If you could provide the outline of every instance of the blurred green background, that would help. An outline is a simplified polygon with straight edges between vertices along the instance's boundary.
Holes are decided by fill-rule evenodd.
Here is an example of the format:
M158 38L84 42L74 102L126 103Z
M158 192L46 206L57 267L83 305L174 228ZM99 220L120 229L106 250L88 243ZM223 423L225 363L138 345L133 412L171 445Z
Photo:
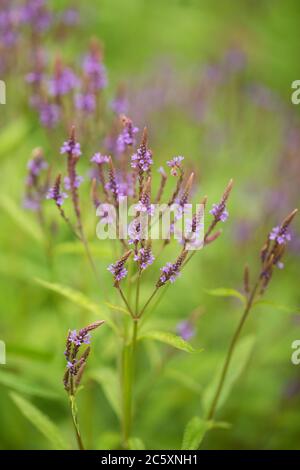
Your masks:
M73 31L63 45L48 39L50 50L77 62L93 35L103 42L109 79L108 100L114 95L118 83L125 82L130 97L129 114L137 118L139 127L148 126L153 153L158 166L174 155L184 155L187 163L199 174L197 196L209 195L209 205L218 200L229 178L233 177L235 184L228 208L230 215L219 240L195 256L175 286L171 286L151 319L151 327L174 332L177 323L197 311L196 335L191 341L196 348L205 348L201 354L171 353L167 347L153 342L139 345L137 396L138 401L133 434L141 438L148 449L180 448L184 427L194 415L202 416L202 397L223 361L228 343L241 314L241 307L236 299L209 296L205 290L222 287L241 289L244 265L248 262L253 279L259 270L259 251L269 230L299 203L300 163L300 135L299 108L291 103L291 83L300 77L300 64L298 57L300 2L272 0L253 1L157 0L95 0L79 4L81 19L79 28ZM29 449L52 448L50 444L20 412L9 394L13 389L39 408L56 423L65 437L75 446L66 395L62 386L64 341L68 328L77 328L100 317L37 284L35 277L77 288L107 311L81 250L61 225L54 251L54 267L51 275L45 261L42 239L33 214L25 212L21 206L27 161L33 148L41 145L52 158L57 154L63 137L49 140L27 103L28 91L21 76L11 74L7 79L7 105L1 107L0 161L1 167L0 338L7 346L7 365L0 365L0 449ZM251 355L218 415L218 419L231 424L229 429L214 430L207 434L202 447L208 449L299 449L300 366L291 364L292 342L300 338L299 295L299 221L295 221L292 245L285 256L285 270L276 272L266 296L272 303L255 307L243 334L255 338ZM103 328L93 336L93 350L79 400L79 420L88 448L115 448L119 443L116 361L119 345L109 328ZM116 257L114 246L96 240L94 214L91 208L86 215L93 252L105 280L105 288L118 302L105 267ZM199 94L202 73L209 66L222 75ZM143 298L151 291L159 269L157 265L144 277ZM163 254L166 261L174 258L178 250L173 245ZM69 2L48 2L60 10ZM91 150L81 135L83 149ZM239 51L230 60L230 51Z

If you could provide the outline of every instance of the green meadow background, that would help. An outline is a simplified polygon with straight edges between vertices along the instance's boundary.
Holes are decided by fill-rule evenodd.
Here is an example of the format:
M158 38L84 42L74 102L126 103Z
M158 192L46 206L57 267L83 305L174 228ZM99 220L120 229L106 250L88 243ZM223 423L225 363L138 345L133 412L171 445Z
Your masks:
M149 321L149 328L175 332L177 323L197 313L196 334L190 343L202 353L175 352L165 345L151 341L140 342L138 352L135 414L133 436L141 439L147 449L180 449L185 424L194 416L203 416L208 388L222 364L232 334L241 315L241 305L236 298L212 296L206 291L217 288L242 289L244 264L249 263L252 280L260 268L259 252L269 230L299 204L300 164L300 135L299 108L291 103L291 82L300 78L299 43L299 1L252 0L206 0L94 0L90 2L78 2L82 21L64 43L47 40L52 55L59 53L68 60L78 62L92 35L103 41L109 84L106 94L109 102L120 82L125 83L139 118L138 127L147 126L157 167L175 155L184 155L187 165L197 173L197 197L208 195L208 205L218 201L229 178L234 178L234 187L228 206L230 216L223 228L222 237L195 256L175 285L171 286ZM42 146L51 159L59 159L59 148L64 137L61 130L50 140L28 105L28 90L21 74L12 74L6 79L8 103L0 108L0 337L7 345L7 365L0 365L0 449L41 449L58 447L16 407L16 393L37 408L56 424L63 439L76 448L67 397L62 385L65 363L63 353L67 330L77 328L111 313L104 303L103 291L109 295L113 303L119 302L106 269L116 258L115 244L96 240L94 211L88 200L88 187L83 211L94 256L103 280L103 289L98 288L81 249L69 234L51 206L46 209L59 227L53 251L53 264L50 269L44 256L45 241L33 214L22 209L26 163L34 147ZM293 229L294 240L286 254L284 269L276 271L265 297L268 302L255 307L246 325L232 372L232 386L218 414L226 429L215 429L206 434L202 449L300 449L300 366L291 364L292 342L300 338L299 253L300 224L296 219ZM119 343L109 328L104 326L93 334L92 352L78 401L80 426L86 446L94 450L119 447L119 385L116 365ZM199 120L190 110L197 109L197 96L192 93L206 64L219 64L231 48L244 50L246 66L214 86L204 118ZM185 94L184 100L159 107L141 99L141 89L165 82L162 93ZM81 292L97 305L97 312L46 288L37 279L59 283ZM174 243L144 277L142 295L145 300L152 290L160 265L176 256L178 249ZM265 105L252 99L247 92L254 85L263 88L272 100ZM81 135L84 158L88 159L92 150ZM59 10L69 2L48 2ZM296 136L291 143L291 128Z

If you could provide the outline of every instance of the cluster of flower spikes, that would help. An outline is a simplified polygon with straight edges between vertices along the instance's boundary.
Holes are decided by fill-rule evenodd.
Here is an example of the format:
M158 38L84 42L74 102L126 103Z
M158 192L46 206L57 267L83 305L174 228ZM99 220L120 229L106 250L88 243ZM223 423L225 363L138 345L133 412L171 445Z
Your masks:
M80 384L90 351L90 332L101 326L105 321L97 321L81 329L77 333L77 330L69 331L67 337L66 342L65 357L67 362L66 369L63 379L64 387L70 396L74 396ZM81 345L88 345L88 347L81 353Z
M28 64L35 55L37 51L41 51L41 49L44 39L50 33L54 38L62 40L68 34L69 30L79 23L79 12L74 6L58 11L51 10L48 0L1 0L0 23L0 47L1 51L0 60L0 70L1 74L6 74L12 72L16 73L16 62L20 63L22 68L26 68ZM28 80L34 80L34 75L28 74ZM32 72L40 74L40 70L35 70ZM15 61L16 55L21 60ZM26 51L29 51L29 56L26 56Z
M263 293L267 287L272 277L273 271L276 266L281 270L284 266L282 260L285 250L286 245L291 239L291 235L288 230L291 223L297 212L297 208L286 217L280 225L273 228L269 234L266 241L263 246L260 253L261 261L261 270L260 274L261 288L261 293Z
M114 284L117 288L120 283L128 274L126 263L132 253L140 271L143 271L153 263L155 259L152 249L151 240L147 240L141 226L141 215L147 214L146 223L150 225L153 212L151 200L152 192L152 175L153 157L152 152L148 145L148 138L147 129L144 129L140 144L134 152L134 135L137 129L128 117L122 116L121 121L123 125L123 129L119 136L120 141L126 134L123 151L131 168L124 169L124 160L117 157L113 162L112 157L98 153L91 158L98 170L98 174L93 182L93 200L96 206L101 203L98 190L102 188L102 197L104 201L113 203L117 209L123 195L132 196L135 204L136 215L129 227L130 238L128 242L122 241L126 250L124 255L108 267L114 278ZM177 156L167 162L171 170L171 175L175 180L175 189L167 200L167 205L171 206L175 201L181 209L189 200L194 177L193 172L186 181L182 164L184 157ZM211 243L221 234L220 230L213 233L215 226L220 222L225 222L228 216L226 204L232 187L232 181L230 181L223 194L219 203L214 205L210 212L213 218L205 236L205 244ZM168 263L161 269L161 273L156 284L157 288L161 287L168 282L174 282L178 277L187 257L186 240L182 241L183 247L181 252L173 263ZM160 203L163 197L167 176L164 170L161 166L159 172L161 176L161 180L157 195L154 199L155 203ZM190 222L191 232L196 232L203 219L196 213ZM132 148L132 154L128 156L128 148ZM124 172L131 186L124 180ZM177 217L182 216L183 208L177 215ZM133 244L133 250L128 249L129 244Z
M64 63L60 57L56 57L53 73L49 75L45 53L41 49L37 48L33 56L32 70L26 76L26 80L30 84L32 92L30 100L30 104L39 114L41 124L47 128L53 128L60 124L67 124L70 118L76 116L79 123L84 123L89 115L93 119L96 113L99 99L102 91L107 85L107 76L105 67L103 63L103 54L101 45L95 40L92 40L88 51L83 57L80 70L78 70Z

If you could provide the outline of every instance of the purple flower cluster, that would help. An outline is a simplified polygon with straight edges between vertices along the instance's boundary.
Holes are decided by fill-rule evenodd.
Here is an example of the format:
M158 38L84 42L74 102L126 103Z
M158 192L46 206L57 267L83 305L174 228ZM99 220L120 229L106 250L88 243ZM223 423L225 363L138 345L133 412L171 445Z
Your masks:
M90 347L91 337L90 332L103 324L103 321L97 321L84 328L80 329L78 334L76 330L70 331L68 333L66 341L66 348L64 354L67 362L66 369L63 379L65 390L72 396L75 394L80 384L81 380L86 364L90 351ZM82 345L89 345L80 356L79 354Z
M74 182L74 187L77 188L80 186L84 179L82 176L76 174ZM71 186L72 188L70 177L66 176L64 179L64 185L66 190L71 190Z
M115 283L115 286L118 286L119 282L128 275L128 271L125 266L125 264L132 252L132 250L130 250L122 256L122 258L115 263L109 265L108 269L113 275Z
M155 258L151 250L151 246L148 246L144 248L140 248L134 255L134 260L137 261L141 270L144 270L154 262Z
M222 204L213 204L213 206L211 210L208 212L214 216L216 220L224 222L226 221L229 215L225 205L221 203Z
M125 116L122 116L122 120L123 128L117 139L116 146L117 152L120 154L124 153L128 147L134 146L136 142L135 138L135 134L139 131L138 127L134 126L131 120Z
M75 100L75 105L78 110L83 111L89 114L90 113L94 113L94 112L96 108L96 96L93 94L89 92L85 93L80 93L76 95Z
M104 163L108 163L109 161L109 157L106 155L102 155L99 151L92 156L92 157L90 161L99 165L100 165Z
M28 172L26 179L26 191L25 196L23 200L23 207L29 210L36 211L40 209L42 201L48 188L48 174L43 182L40 178L41 173L48 168L48 164L44 158L42 151L40 148L34 150L33 154L33 158L28 162L27 167Z
M67 94L73 90L78 86L79 82L77 77L71 68L62 66L60 63L58 63L53 77L49 79L48 84L48 90L50 95L54 97L61 97Z
M160 287L164 285L169 281L173 284L180 274L180 270L186 257L188 252L185 250L183 250L175 262L173 263L168 262L165 266L161 268L161 274L159 279L157 282L156 287Z
M61 207L64 201L68 196L68 195L60 190L61 180L61 178L59 174L54 184L54 186L49 189L46 195L46 199L53 199L58 207Z
M78 334L77 331L78 330L71 330L69 338L71 343L77 346L81 346L83 344L90 344L91 336L89 333L84 330L80 330Z
M62 206L62 205L64 201L68 196L65 192L57 192L57 190L55 186L54 186L48 190L46 197L46 199L53 199L56 203L58 206Z
M286 227L283 227L277 226L273 228L269 235L269 239L272 240L276 241L279 245L285 244L289 241L291 240L291 236L289 232L287 232Z
M98 45L92 44L90 53L85 56L83 60L82 66L84 73L87 78L89 84L89 88L91 92L95 93L99 90L104 89L107 85L107 78L106 69L101 59L101 52Z
M184 157L182 156L176 156L171 159L172 160L167 161L167 165L171 168L171 175L176 177L181 170L181 163L184 159Z
M41 33L46 31L51 25L53 17L51 13L47 8L45 0L26 0L24 6L21 10L21 20L24 24L28 24L31 28L37 32Z
M65 141L61 147L60 152L62 154L69 154L73 156L78 157L82 154L81 149L80 143L79 143L75 141L72 138L67 141Z

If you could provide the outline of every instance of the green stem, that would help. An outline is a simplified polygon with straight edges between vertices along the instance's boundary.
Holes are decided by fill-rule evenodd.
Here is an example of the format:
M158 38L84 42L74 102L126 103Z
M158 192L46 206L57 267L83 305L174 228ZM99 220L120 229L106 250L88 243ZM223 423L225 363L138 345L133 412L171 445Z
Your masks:
M139 303L140 285L140 281L141 273L139 270L138 274L136 290L136 294L135 311L135 316L138 316L139 307Z
M131 434L132 424L132 416L133 390L133 386L135 371L136 348L138 328L138 319L133 317L133 326L132 339L130 344L124 343L122 358L122 380L123 402L123 418L122 422L123 440L123 444L124 448L128 448L128 442Z
M121 297L129 312L132 317L133 318L134 318L134 314L124 294L120 286L118 285L116 286L121 296Z
M236 345L246 320L249 315L259 284L259 280L255 285L249 297L242 316L238 325L231 340L226 356L224 364L216 391L211 405L208 412L206 419L210 422L214 417L217 407L222 391L233 354Z
M70 395L70 399L71 411L74 428L78 446L79 450L85 450L81 436L80 432L79 427L77 416L77 408L74 395Z
M138 318L142 318L141 317L154 297L158 291L159 288L157 286L145 304L138 316Z

